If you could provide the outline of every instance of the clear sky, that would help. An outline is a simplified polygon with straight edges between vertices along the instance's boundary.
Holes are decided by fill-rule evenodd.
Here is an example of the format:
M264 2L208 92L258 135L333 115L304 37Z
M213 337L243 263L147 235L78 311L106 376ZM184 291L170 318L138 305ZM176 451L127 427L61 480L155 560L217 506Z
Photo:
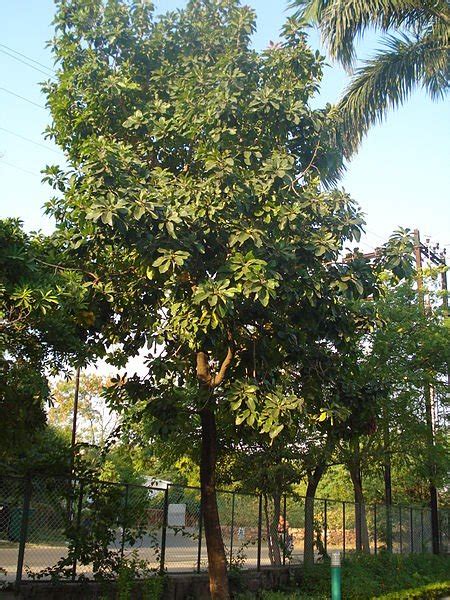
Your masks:
M419 89L400 110L391 112L386 121L370 131L358 154L351 162L341 184L362 206L367 218L367 233L363 249L373 248L397 226L419 228L423 237L427 235L444 245L450 245L450 166L449 155L450 107L448 102L433 103ZM42 205L51 195L51 189L40 181L40 170L47 164L59 163L63 157L54 146L43 138L42 133L51 118L46 110L11 94L17 94L39 105L46 103L37 84L47 76L7 56L7 46L51 68L52 64L50 53L45 44L52 34L51 23L54 11L53 0L0 0L0 112L0 217L13 216L21 217L28 229L51 231L52 223L42 215ZM278 38L280 27L286 17L287 0L247 0L257 10L258 30L254 40L255 48L263 48ZM338 66L330 64L325 73L320 100L324 102L335 102L346 85L347 77ZM157 8L161 11L183 6L183 0L157 0ZM366 54L371 51L376 41L372 34L360 50ZM320 47L317 34L313 31L309 40L315 48ZM35 145L17 136L22 136L44 146Z

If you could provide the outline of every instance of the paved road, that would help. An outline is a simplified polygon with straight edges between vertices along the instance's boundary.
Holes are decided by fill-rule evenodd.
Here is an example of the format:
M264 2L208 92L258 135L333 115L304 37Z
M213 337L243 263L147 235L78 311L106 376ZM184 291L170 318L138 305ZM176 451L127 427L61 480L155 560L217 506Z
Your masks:
M198 554L198 540L192 539L192 532L188 532L188 535L177 535L167 532L165 564L168 571L192 571L197 568ZM27 544L24 559L24 578L28 577L26 572L27 568L36 573L48 567L56 564L60 558L67 556L67 547L63 545ZM18 550L18 544L9 544L2 546L0 543L0 566L7 571L6 579L10 581L14 580L17 566ZM132 550L136 550L140 558L147 560L151 567L156 567L157 563L154 551L154 541L145 535L134 547L125 546L125 554L130 554ZM250 545L245 548L246 564L249 568L257 566L257 545ZM202 539L201 568L205 570L207 566L206 545ZM262 547L261 564L269 564L267 547ZM93 574L89 567L80 565L76 573ZM112 548L116 549L120 548L120 540L118 539ZM236 547L236 541L233 552L235 556L240 544ZM229 540L225 540L227 547L229 547ZM0 573L0 581L5 579Z
M165 565L168 572L185 571L191 572L197 569L198 553L198 540L192 538L194 531L187 530L184 535L179 534L175 535L171 531L167 532ZM28 579L27 568L35 573L55 564L63 557L67 555L67 547L63 545L26 544L23 577ZM0 566L7 571L6 579L12 582L15 578L18 554L18 544L9 544L2 546L0 542ZM157 567L158 564L155 557L153 540L145 535L134 547L125 547L125 554L129 554L133 549L137 551L139 558L147 560L150 567ZM250 544L243 549L246 558L244 567L255 568L257 564L257 544ZM267 546L263 545L261 551L261 565L270 565ZM205 541L202 539L201 569L207 569L207 559ZM91 566L78 565L77 573L83 573L87 576L92 576ZM302 548L296 547L293 552L296 562L302 562ZM235 540L233 554L234 558L241 544ZM116 549L120 548L120 536L112 547ZM225 540L225 545L229 548L231 540ZM6 578L0 574L0 582Z

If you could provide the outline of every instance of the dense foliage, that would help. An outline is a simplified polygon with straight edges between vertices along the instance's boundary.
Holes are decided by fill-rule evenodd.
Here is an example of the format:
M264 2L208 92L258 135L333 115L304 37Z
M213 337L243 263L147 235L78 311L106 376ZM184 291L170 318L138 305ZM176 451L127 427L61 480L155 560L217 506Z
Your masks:
M83 355L83 332L79 322L84 306L84 289L81 284L82 279L77 271L61 270L57 265L58 253L51 239L40 235L29 235L24 232L18 220L7 219L0 221L0 292L1 296L0 313L0 416L4 431L0 441L0 461L7 463L26 449L33 440L33 434L44 427L45 421L44 406L50 395L47 377L67 369Z

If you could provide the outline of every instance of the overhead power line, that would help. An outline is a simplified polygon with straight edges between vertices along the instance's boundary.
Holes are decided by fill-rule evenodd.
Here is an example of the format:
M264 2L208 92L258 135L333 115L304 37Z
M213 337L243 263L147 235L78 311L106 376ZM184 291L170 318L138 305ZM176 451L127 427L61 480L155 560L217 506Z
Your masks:
M53 77L50 72L45 71L42 69L24 60L18 56L16 56L9 52L1 48L0 47L0 52L25 65L47 76L48 77Z
M376 231L371 231L370 229L366 229L367 233L370 233L370 235L373 235L381 240L382 240L386 239L381 235L377 233L374 232Z
M0 43L0 47L8 51L18 55L35 64L51 72L56 73L56 72L53 68L49 67L38 61L12 48L4 44Z
M64 154L56 149L52 148L48 145L43 144L35 141L29 138L15 132L3 127L0 127L0 130L4 131L21 139L35 145L60 155L60 156L64 156Z
M4 164L10 167L21 171L28 174L37 177L41 177L38 173L25 169L19 166L9 162L0 157L0 161Z
M371 251L372 252L374 252L374 247L366 242L360 240L357 244L358 246L362 246Z
M45 110L46 108L45 106L37 103L12 91L6 88L2 87L0 87L0 91L1 90L5 92L31 104L37 107L41 108Z

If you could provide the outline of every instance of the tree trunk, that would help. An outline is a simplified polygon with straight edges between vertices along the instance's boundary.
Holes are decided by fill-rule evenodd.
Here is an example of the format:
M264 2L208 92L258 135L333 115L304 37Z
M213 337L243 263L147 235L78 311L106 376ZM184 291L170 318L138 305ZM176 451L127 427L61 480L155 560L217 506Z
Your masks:
M215 484L216 474L217 440L217 435L215 417L213 411L209 408L203 408L200 412L201 420L202 438L200 471L201 491L201 504L207 550L211 600L229 600L230 596L229 590L225 552L217 505L216 488Z
M361 473L358 460L357 465L353 464L349 469L354 489L355 513L356 550L359 551L370 553L370 548L366 512L363 493Z
M271 565L280 566L282 562L280 548L280 540L278 528L281 510L281 498L280 494L273 494L273 511L272 518L270 517L269 502L267 494L264 494L264 505L266 524L268 549Z
M314 501L317 488L326 467L324 463L317 466L313 472L308 474L308 483L306 493L304 515L305 513L304 542L304 564L309 566L314 564Z

